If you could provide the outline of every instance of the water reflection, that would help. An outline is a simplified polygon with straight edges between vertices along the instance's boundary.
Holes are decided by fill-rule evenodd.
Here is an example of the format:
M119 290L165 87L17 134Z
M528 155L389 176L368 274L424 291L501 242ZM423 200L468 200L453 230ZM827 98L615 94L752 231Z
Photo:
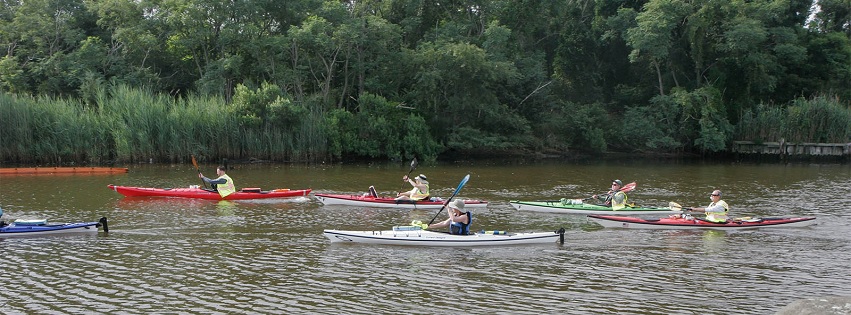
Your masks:
M226 216L233 216L237 208L237 206L234 202L225 200L222 200L217 202L216 208L219 216L225 217Z

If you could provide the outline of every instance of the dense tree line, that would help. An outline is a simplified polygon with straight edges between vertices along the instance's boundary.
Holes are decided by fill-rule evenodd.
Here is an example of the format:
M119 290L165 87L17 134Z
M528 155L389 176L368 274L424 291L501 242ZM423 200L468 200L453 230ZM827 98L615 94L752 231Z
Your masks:
M851 142L851 3L847 0L760 0L756 1L666 0L463 0L375 0L353 1L309 0L5 0L0 8L0 45L6 52L0 59L0 121L24 137L3 136L2 160L28 162L184 159L189 153L216 157L291 160L324 160L352 156L395 159L434 158L443 152L561 152L578 151L720 152L734 139ZM57 136L71 128L91 131L74 136ZM81 155L79 149L97 145L105 149ZM181 135L178 144L168 135ZM807 115L809 110L830 115Z

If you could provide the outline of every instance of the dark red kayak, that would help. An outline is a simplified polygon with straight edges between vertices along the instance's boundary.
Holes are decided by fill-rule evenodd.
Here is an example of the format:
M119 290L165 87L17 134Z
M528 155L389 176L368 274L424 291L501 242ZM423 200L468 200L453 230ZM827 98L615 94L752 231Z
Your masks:
M125 196L130 197L148 196L155 197L176 197L215 200L240 200L255 199L284 198L310 195L311 189L294 190L288 189L277 189L265 191L258 188L245 188L223 198L216 192L198 188L154 188L140 187L118 186L109 184L109 188Z
M689 216L682 217L678 215L657 219L645 219L633 217L629 217L602 215L588 215L589 219L606 227L615 228L646 229L700 229L731 230L757 228L782 227L804 227L815 223L815 217L766 218L742 218L729 220L725 223L716 223L707 221Z

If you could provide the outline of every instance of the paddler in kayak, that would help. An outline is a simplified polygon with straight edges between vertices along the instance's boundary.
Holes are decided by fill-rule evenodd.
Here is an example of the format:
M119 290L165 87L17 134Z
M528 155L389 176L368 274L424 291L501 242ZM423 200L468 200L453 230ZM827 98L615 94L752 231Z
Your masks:
M199 171L199 177L205 182L210 184L214 191L217 191L223 199L236 191L235 186L232 179L226 174L226 166L218 166L216 172L219 177L215 179L211 179L204 176Z
M429 197L429 184L425 175L421 174L412 179L407 176L408 175L403 176L403 180L409 183L414 187L410 191L398 193L396 200L414 200L412 201L422 200Z
M601 197L605 196L605 199L603 205L607 206L611 206L615 210L621 209L625 207L628 199L625 192L621 191L623 184L621 180L615 178L612 182L611 190L603 195L593 195L592 198L597 200Z
M721 200L721 194L722 194L720 190L714 190L710 195L710 199L712 202L706 207L696 207L691 209L692 211L703 212L706 214L706 220L711 222L720 223L726 223L728 219L727 214L729 210L729 206L725 201Z
M427 227L430 230L449 226L450 230L450 234L459 235L466 235L470 234L470 227L472 223L472 214L470 211L464 212L465 204L462 199L456 199L446 207L449 218L444 221L432 224Z

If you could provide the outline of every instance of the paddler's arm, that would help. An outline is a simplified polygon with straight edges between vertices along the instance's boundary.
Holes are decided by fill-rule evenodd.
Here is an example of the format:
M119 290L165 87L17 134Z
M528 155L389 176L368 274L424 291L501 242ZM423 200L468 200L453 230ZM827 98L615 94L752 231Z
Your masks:
M221 178L221 177L214 180L203 176L204 175L199 174L199 177L206 182L212 184L223 184L227 183L227 180L225 178Z
M451 222L450 219L448 219L443 221L429 225L428 228L430 230L432 229L445 227L449 226L450 222Z
M449 217L449 221L454 222L460 223L467 224L469 223L469 219L465 213L461 215L455 215L455 211L451 209L446 209L450 212L448 213Z
M720 202L713 205L706 207L698 207L690 209L693 211L704 212L726 212L727 210Z

